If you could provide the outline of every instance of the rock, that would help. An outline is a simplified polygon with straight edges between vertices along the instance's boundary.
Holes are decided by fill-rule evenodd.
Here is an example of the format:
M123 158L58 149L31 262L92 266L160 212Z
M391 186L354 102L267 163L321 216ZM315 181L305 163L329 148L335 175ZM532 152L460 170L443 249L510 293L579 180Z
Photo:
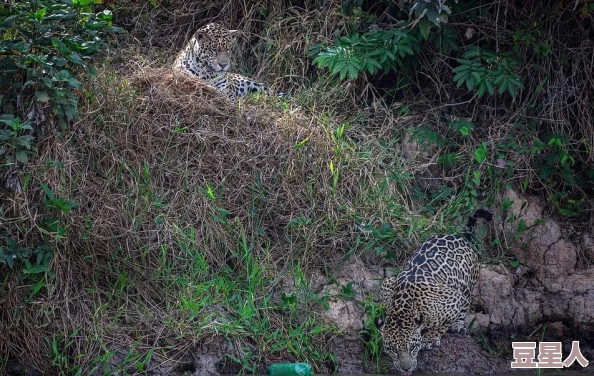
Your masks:
M591 261L589 262L594 262L594 236L590 234L582 234L582 248L587 260Z
M524 256L525 262L531 267L535 269L539 281L548 287L557 277L566 275L574 269L577 261L577 250L576 246L562 238L561 229L558 223L552 220L547 220L546 223L537 226L525 236L528 237L528 246Z
M561 340L566 338L564 338L565 330L565 326L562 321L557 321L549 324L548 324L546 328L545 337L550 340Z
M534 197L522 198L513 189L508 189L505 194L505 198L514 201L509 210L510 215L502 226L506 232L516 233L520 222L523 221L527 229L521 234L520 241L526 245L513 247L516 256L521 263L535 270L537 278L547 288L557 276L566 275L575 269L577 258L577 247L563 238L561 227L554 219L543 219L543 208L541 202Z
M345 331L349 330L358 331L364 328L363 321L363 311L355 302L342 299L330 299L329 304L329 309L323 313L324 317L335 324L341 329Z
M543 301L543 314L551 320L561 320L571 323L571 327L576 330L583 331L594 331L594 266L590 268L573 274L568 276L560 276L551 283L546 297Z
M466 327L470 329L471 332L477 330L483 333L487 332L490 322L490 317L488 314L480 313L468 313L466 321ZM472 327L469 326L472 322Z
M195 369L193 375L196 376L209 376L218 375L218 365L225 356L225 353L232 350L223 336L215 336L205 341L199 348L197 348L193 353Z
M420 351L418 359L418 370L422 373L482 375L500 373L511 370L510 361L500 358L493 357L479 345L474 337L460 334L445 334L442 338L440 346L427 351Z
M502 223L502 226L515 226L512 228L508 228L508 230L515 231L517 228L517 224L521 218L527 227L533 226L542 218L544 210L541 202L537 198L531 197L526 198L521 196L512 189L510 187L504 194L504 200L511 200L512 204L509 210L510 217L507 218L509 222Z
M335 337L332 341L333 352L336 356L335 362L337 367L336 372L340 374L360 374L364 373L363 359L364 349L365 346L360 336L353 333L348 334Z
M529 322L536 322L542 319L541 300L541 292L530 288L514 288L514 277L510 273L502 274L489 268L483 268L480 272L478 280L473 292L473 299L476 305L484 310L484 314L488 315L489 324L483 317L483 325L493 329L514 328L523 327Z
M335 276L341 285L345 285L352 281L355 289L358 293L364 293L378 290L383 276L381 269L376 267L370 267L364 264L362 260L357 256L353 256L349 260L335 275ZM364 294L357 298L364 298Z
M436 150L435 145L427 143L428 142L423 143L419 142L415 136L409 131L404 132L401 143L402 156L408 161L420 160L421 161L429 161L436 156Z
M525 330L546 321L557 321L570 322L572 327L577 330L586 331L594 331L594 267L569 275L562 275L547 280L547 286L515 286L515 276L508 272L502 275L499 268L489 266L482 269L473 292L473 300L477 310L474 317L482 320L479 324L481 328L510 331Z

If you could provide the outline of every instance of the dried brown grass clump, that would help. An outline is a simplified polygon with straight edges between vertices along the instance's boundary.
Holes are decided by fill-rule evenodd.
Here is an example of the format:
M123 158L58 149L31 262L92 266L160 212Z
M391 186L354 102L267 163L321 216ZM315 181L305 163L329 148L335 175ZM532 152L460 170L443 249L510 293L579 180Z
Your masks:
M165 69L148 69L126 79L103 73L89 90L96 95L80 109L84 117L61 137L50 134L41 144L28 191L28 205L16 205L11 217L16 219L9 227L11 237L34 244L40 240L34 221L48 212L41 203L40 182L46 183L56 195L78 203L79 207L61 217L68 236L55 242L55 254L50 267L56 275L35 299L35 304L28 303L29 291L20 289L19 273L12 273L4 285L0 324L0 352L43 371L50 363L50 345L44 339L62 333L67 338L76 331L75 342L68 351L91 358L104 351L91 338L98 334L103 342L123 349L140 341L146 344L179 337L178 330L167 325L168 318L176 315L168 304L170 291L158 279L163 258L182 264L189 256L180 244L188 233L192 233L192 245L202 253L213 271L229 266L241 273L242 266L237 261L238 238L246 234L258 262L282 273L288 263L299 259L304 269L338 260L342 255L327 238L327 221L342 225L331 190L328 163L333 142L321 129L314 117L307 117L295 107L281 109L261 101L233 105L221 94L192 77ZM312 231L289 235L288 230L296 217L308 218L313 222ZM110 301L116 285L123 289L124 302ZM182 340L177 348L182 349L190 345ZM47 161L61 161L63 165L50 165Z

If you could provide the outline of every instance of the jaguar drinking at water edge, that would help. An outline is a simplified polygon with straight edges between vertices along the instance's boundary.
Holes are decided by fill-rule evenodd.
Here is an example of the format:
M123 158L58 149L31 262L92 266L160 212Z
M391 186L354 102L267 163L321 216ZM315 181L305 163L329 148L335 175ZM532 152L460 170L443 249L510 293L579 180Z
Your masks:
M409 375L417 368L417 357L419 350L439 346L442 335L448 330L460 333L466 330L465 319L470 303L472 289L478 277L479 269L478 257L470 245L474 240L473 230L478 218L482 218L488 221L492 220L492 213L479 208L469 219L463 233L464 237L457 235L437 235L431 237L421 245L398 276L386 279L382 285L381 298L386 308L386 315L381 331L384 349L392 359L395 369L405 375Z
M269 95L286 96L282 93L275 93L263 83L257 82L241 75L228 72L231 67L230 52L234 39L239 32L238 30L229 30L217 23L210 23L197 31L178 55L173 65L174 68L199 77L209 85L226 94L231 101L254 92L264 92Z

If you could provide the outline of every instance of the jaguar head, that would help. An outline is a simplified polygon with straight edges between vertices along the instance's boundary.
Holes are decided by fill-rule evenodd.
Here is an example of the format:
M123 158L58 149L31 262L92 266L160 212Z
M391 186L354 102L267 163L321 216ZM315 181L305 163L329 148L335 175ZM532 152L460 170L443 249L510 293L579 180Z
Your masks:
M240 32L237 30L229 30L220 24L216 23L211 23L196 31L193 38L193 52L195 56L199 56L201 61L205 63L210 70L215 73L227 72L231 68L230 51L236 37Z
M404 306L394 307L394 308L387 313L382 329L381 328L384 349L393 361L394 368L405 376L410 376L417 366L417 357L421 347L423 323L423 315L419 314L409 307Z

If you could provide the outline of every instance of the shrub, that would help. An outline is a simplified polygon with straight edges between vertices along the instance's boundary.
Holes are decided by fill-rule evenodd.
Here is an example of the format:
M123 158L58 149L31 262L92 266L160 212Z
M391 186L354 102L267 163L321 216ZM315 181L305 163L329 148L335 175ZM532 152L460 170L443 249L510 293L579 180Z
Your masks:
M0 5L0 94L1 115L0 120L0 171L20 163L28 163L28 155L35 153L35 137L32 131L43 125L57 123L63 126L78 117L78 99L84 88L79 77L86 72L94 72L91 58L108 48L104 40L107 32L122 32L119 28L112 26L112 14L107 9L96 14L93 10L94 0L30 0Z

